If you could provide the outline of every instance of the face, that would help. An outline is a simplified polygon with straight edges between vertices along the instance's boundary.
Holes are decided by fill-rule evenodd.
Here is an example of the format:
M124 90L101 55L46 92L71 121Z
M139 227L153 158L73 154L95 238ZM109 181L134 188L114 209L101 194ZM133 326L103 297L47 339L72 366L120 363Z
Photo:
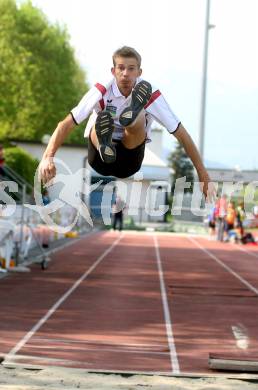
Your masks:
M111 71L117 82L118 88L122 90L131 90L134 86L137 78L141 75L142 71L139 67L139 66L136 59L134 58L116 57L115 60L115 65L111 70Z

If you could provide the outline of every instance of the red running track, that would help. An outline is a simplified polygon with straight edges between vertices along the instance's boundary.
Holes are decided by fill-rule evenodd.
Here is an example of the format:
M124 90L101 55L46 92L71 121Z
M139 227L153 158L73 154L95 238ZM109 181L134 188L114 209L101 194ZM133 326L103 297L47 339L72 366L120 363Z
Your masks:
M258 344L258 272L258 248L220 243L197 237L186 237L170 234L127 232L121 234L114 232L102 232L90 235L54 254L48 270L40 271L38 266L34 265L31 273L11 275L1 280L0 286L1 306L0 337L0 352L5 358L4 365L46 366L51 365L88 369L92 371L141 372L175 374L206 374L211 373L208 367L209 352L235 354L242 356L257 356Z

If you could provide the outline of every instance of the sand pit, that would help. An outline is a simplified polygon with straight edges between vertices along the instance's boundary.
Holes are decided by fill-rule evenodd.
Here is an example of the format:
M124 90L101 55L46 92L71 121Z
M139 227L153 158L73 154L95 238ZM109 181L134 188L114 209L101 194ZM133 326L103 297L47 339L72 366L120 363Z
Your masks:
M218 378L213 377L193 378L188 378L174 377L139 375L125 376L112 374L90 373L84 370L78 369L57 368L53 367L40 370L30 370L22 368L15 368L11 369L0 366L0 389L3 390L65 390L86 389L96 390L100 389L111 390L141 390L145 389L152 390L232 390L256 390L258 380L254 383L248 382L243 380L226 378L225 376Z

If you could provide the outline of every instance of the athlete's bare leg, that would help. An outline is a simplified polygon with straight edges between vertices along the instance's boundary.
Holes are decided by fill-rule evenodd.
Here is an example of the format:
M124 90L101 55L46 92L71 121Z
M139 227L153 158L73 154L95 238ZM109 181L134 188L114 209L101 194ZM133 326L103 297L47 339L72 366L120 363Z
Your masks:
M135 87L132 92L132 98L130 106L124 109L119 118L120 124L124 127L125 131L124 136L122 141L125 147L129 149L135 148L143 143L146 137L145 130L146 121L145 116L145 112L144 108L148 102L151 97L152 89L151 84L146 81L142 80Z
M91 130L90 135L90 137L91 141L96 149L100 148L99 147L99 145L96 133L95 125L94 125Z
M124 136L122 140L123 145L128 149L133 149L142 144L144 141L146 137L145 128L145 112L143 109L142 111L137 117L133 124L129 126L124 129Z

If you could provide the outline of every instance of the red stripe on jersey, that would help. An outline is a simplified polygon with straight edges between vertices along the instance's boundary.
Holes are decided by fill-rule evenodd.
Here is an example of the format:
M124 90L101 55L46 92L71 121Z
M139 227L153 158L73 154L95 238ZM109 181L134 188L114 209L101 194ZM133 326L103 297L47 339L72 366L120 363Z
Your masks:
M102 96L106 93L106 88L102 85L98 83L97 84L96 82L95 87L101 92Z
M160 95L161 97L161 92L158 90L156 90L151 96L151 97L149 101L145 106L144 108L146 109L149 105L150 106Z
M104 110L105 106L104 101L102 98L99 102L101 109Z

